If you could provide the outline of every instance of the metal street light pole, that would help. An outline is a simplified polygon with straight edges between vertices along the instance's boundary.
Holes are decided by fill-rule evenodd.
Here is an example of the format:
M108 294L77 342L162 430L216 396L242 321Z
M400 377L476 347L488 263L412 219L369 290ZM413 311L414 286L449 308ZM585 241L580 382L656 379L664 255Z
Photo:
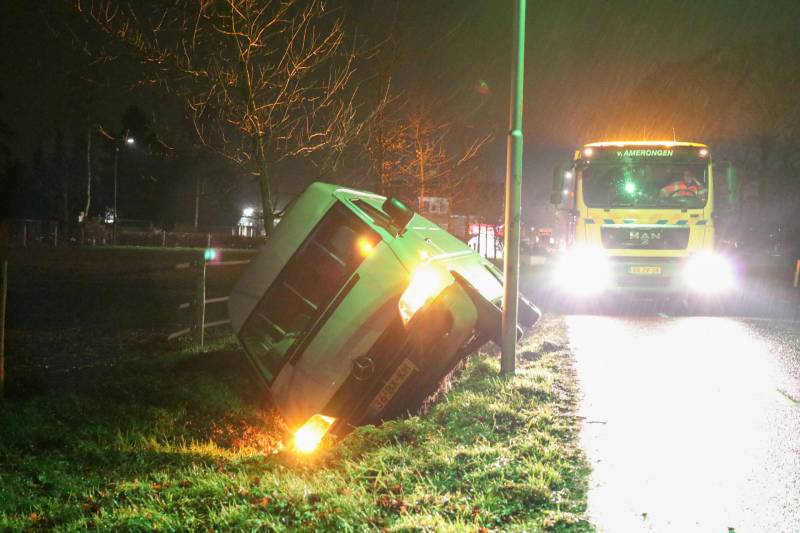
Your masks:
M114 214L112 232L112 244L116 246L117 238L117 223L118 219L117 196L118 161L119 151L119 145L115 143L114 168L113 191L113 208Z
M511 93L510 120L510 129L508 139L505 206L504 259L504 302L502 312L501 373L513 374L515 370L519 274L519 250L521 206L523 138L522 128L524 63L525 17L526 0L516 0L514 9Z
M114 149L115 149L114 160L114 175L113 198L113 209L114 215L112 231L112 244L116 245L117 239L118 207L117 200L118 196L117 192L118 174L118 163L120 142L123 142L128 145L133 146L135 143L135 139L129 135L127 130L121 141L119 139L115 140Z

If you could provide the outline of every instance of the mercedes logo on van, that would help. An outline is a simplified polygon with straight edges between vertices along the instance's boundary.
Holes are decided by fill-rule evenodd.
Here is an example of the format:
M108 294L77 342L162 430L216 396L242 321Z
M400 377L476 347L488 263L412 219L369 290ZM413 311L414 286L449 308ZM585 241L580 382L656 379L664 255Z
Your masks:
M375 369L373 360L367 356L362 356L354 359L352 373L354 378L359 381L364 381L371 378Z

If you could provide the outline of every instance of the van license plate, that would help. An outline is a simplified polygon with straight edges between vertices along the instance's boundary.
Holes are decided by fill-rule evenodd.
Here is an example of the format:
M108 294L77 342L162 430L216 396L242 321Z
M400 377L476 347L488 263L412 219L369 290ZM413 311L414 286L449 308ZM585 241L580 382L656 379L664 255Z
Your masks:
M631 266L628 270L629 274L640 275L661 275L661 266Z
M370 410L374 413L380 412L396 394L398 390L414 371L419 370L416 366L410 359L406 358L397 368L390 378L370 404Z

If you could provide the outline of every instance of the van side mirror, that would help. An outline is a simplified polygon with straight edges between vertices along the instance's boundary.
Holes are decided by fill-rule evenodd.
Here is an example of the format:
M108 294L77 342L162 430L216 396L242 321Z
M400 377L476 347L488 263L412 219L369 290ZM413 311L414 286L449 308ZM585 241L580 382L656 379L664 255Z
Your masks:
M385 200L382 206L383 210L391 217L392 225L397 228L398 234L401 234L415 214L410 208L397 198L390 197Z

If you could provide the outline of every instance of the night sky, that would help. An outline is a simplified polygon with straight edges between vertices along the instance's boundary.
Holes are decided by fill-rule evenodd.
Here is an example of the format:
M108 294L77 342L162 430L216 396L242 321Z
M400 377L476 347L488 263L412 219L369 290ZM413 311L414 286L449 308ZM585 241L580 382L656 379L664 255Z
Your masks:
M761 133L744 115L777 90L781 99L798 93L800 3L795 1L743 2L716 0L692 1L528 1L525 86L525 158L526 204L543 203L552 166L568 157L571 146L603 138L643 137L694 140L731 145ZM354 37L373 42L392 37L382 51L396 89L459 120L477 132L493 131L496 139L484 156L501 181L505 170L505 131L507 126L510 53L511 3L502 1L357 0L328 3L345 10ZM97 38L71 13L67 2L3 1L0 16L1 116L13 133L12 149L18 157L27 158L34 146L58 121L64 129L70 129L69 106L74 94L90 89L93 96L91 112L102 124L113 124L129 104L135 103L159 121L175 124L184 113L178 104L156 92L131 89L130 68L123 60L94 66L77 45L80 41L95 43ZM760 79L759 92L737 93L742 77L753 71ZM760 61L777 49L774 59ZM787 105L796 112L795 99Z

